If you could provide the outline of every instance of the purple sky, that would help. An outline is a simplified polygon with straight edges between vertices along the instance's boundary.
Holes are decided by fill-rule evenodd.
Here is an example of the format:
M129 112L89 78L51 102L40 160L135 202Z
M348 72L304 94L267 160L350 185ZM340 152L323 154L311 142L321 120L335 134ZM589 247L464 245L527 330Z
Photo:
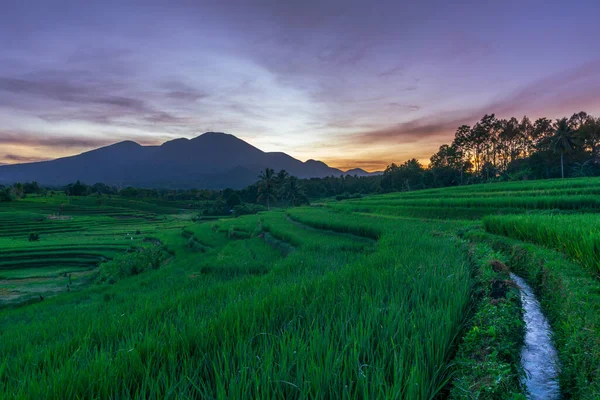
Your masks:
M284 151L302 160L317 158L337 167L375 169L416 156L425 162L442 143L449 142L456 128L463 123L472 124L484 114L494 112L501 117L561 117L583 110L600 117L600 2L539 0L499 1L303 1L283 0L247 1L97 1L3 0L0 15L0 163L14 163L69 155L125 139L153 145L177 137L193 137L210 130L231 133L266 151Z

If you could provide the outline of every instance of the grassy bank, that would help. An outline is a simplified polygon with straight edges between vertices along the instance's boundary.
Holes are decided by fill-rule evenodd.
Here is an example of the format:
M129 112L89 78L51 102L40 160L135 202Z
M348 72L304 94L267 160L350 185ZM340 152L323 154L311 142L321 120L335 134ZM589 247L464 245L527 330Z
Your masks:
M524 329L520 297L517 289L506 284L509 278L508 269L503 268L494 270L494 265L503 265L497 261L502 258L500 253L494 251L484 243L470 246L470 258L475 268L476 282L474 297L474 313L467 326L454 361L454 377L449 398L455 399L524 399L524 389L521 385L520 349L523 343Z
M563 254L513 239L481 232L471 232L468 236L472 239L490 244L507 258L507 264L518 273L526 278L534 288L545 313L549 319L554 331L553 337L561 363L560 377L561 391L566 398L587 399L600 399L600 338L598 334L600 327L600 293L598 279L579 265L566 258Z

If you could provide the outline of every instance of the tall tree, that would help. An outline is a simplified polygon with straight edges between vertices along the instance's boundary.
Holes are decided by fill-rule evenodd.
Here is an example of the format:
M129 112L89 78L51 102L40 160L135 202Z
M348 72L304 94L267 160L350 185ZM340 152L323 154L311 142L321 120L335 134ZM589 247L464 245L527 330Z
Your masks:
M282 197L291 201L291 206L295 207L297 200L304 200L306 197L304 190L297 177L293 176L289 176L285 181L282 188Z
M499 150L502 168L505 169L509 163L517 159L521 151L520 146L521 138L520 136L519 121L514 117L508 120L502 120L498 123L501 126L499 136Z
M593 163L597 163L600 149L600 118L588 117L584 123L579 127L578 135L583 144L584 148L590 152L592 161Z
M523 157L529 156L533 146L534 127L528 117L524 116L521 121L519 125L519 129L521 137L522 142L521 147Z
M576 145L574 133L569 122L566 117L561 119L557 119L554 125L555 132L552 138L553 150L556 152L560 153L561 169L561 175L564 179L564 154L569 152L573 150Z
M275 189L275 193L277 197L281 199L283 187L287 179L290 175L287 171L282 169L278 172L274 178Z
M276 185L276 180L275 171L270 168L266 168L259 176L259 194L258 201L266 201L267 209L270 210L270 203L271 199L275 199Z
M14 198L19 199L23 197L24 195L24 189L23 184L19 183L15 183L11 189L12 195Z
M463 178L464 172L467 168L465 162L463 153L458 148L454 142L452 145L442 145L437 152L430 159L429 169L430 169L434 176L434 186L448 186L458 184L463 184Z
M569 125L573 131L576 131L580 129L585 123L588 119L589 117L587 113L583 111L581 111L581 112L573 114L569 119L568 121Z
M497 124L497 121L494 114L487 114L478 122L477 122L470 132L469 139L472 148L474 152L475 171L478 175L481 170L482 165L487 161L492 161L495 156L495 143L496 141L494 135Z
M470 163L473 158L473 152L472 144L470 141L470 134L471 130L470 126L466 125L461 125L457 130L453 141L452 146L456 148L459 153Z

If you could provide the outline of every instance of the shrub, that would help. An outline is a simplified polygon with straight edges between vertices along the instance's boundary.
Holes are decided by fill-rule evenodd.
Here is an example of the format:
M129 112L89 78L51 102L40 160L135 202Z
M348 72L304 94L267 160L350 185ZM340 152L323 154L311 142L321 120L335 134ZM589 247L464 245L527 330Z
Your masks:
M336 196L336 200L339 201L350 199L357 199L362 197L363 196L359 193L353 193L351 194L346 192L342 194Z
M267 209L265 206L256 204L241 204L233 207L233 213L235 217L238 217L242 215L246 215L257 214L258 212L267 211Z
M157 245L139 248L127 253L119 255L112 260L101 264L99 271L98 281L112 284L123 278L140 274L148 270L158 269L166 258L166 253L162 247Z
M14 200L12 195L11 194L10 189L6 188L0 188L0 202L9 202Z

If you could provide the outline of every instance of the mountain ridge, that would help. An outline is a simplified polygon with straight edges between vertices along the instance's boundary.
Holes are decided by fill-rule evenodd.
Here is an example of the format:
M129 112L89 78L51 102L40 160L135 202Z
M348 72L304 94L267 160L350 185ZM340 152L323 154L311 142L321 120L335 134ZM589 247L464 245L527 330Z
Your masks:
M348 174L321 161L315 160L300 161L283 152L265 152L233 135L221 132L207 132L191 139L183 138L174 139L157 146L144 146L132 140L126 140L79 154L53 160L18 164L0 165L0 184L10 184L15 182L34 181L44 185L55 186L64 185L78 180L88 184L100 182L111 185L156 188L160 187L177 188L204 188L209 189L240 188L256 182L259 172L267 167L277 170L283 169L300 178L339 176ZM370 173L363 170L353 169L352 175L366 176Z

